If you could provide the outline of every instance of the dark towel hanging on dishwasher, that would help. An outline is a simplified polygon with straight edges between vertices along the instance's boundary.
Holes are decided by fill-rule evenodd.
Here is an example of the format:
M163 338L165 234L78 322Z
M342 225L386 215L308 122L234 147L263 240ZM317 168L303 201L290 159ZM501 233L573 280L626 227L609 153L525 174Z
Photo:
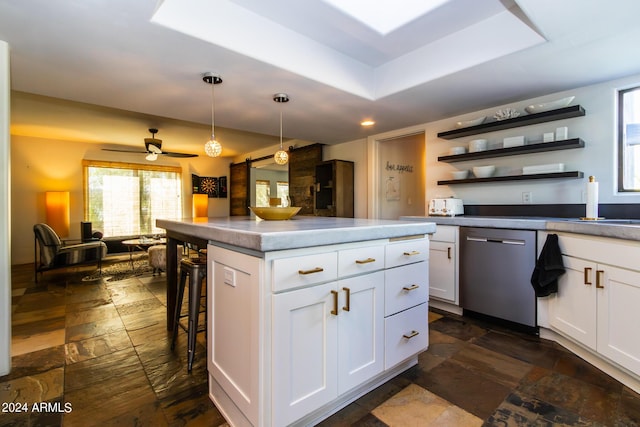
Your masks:
M547 296L558 291L558 287L557 280L565 271L563 263L561 251L558 242L558 236L555 234L549 234L537 261L531 279L531 283L535 291L536 297L542 297Z

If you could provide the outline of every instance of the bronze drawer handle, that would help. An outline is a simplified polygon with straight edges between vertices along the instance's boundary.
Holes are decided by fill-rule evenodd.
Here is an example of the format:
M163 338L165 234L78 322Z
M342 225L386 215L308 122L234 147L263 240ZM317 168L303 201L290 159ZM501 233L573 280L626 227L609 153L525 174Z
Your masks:
M407 256L411 256L418 255L421 253L419 251L413 250L415 251L408 252L404 252L403 255Z
M356 264L364 264L371 263L377 261L373 258L369 258L371 257L368 258L363 260L355 260Z
M410 291L415 290L419 288L419 285L415 284L408 286L404 286L402 289L405 291Z
M301 275L305 275L322 272L324 271L324 269L320 267L316 267L316 268L309 270L298 270L298 273Z
M331 294L333 295L333 305L334 309L329 312L333 315L338 315L338 292L335 290L331 290Z
M407 334L403 334L403 337L408 340L420 334L418 333L420 332L413 330L411 333Z
M350 288L344 287L343 286L343 290L344 290L346 294L346 298L345 305L343 308L344 311L350 311Z
M600 289L604 289L604 279L603 274L604 276L604 271L602 270L596 270L596 288Z

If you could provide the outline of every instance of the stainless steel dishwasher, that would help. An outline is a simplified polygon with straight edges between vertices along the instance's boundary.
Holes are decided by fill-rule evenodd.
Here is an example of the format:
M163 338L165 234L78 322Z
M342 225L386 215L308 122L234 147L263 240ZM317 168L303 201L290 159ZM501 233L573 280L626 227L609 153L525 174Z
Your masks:
M536 300L535 293L530 281L536 261L536 232L531 230L520 230L466 227L460 227L460 273L459 280L460 302L463 310L481 314L536 328Z

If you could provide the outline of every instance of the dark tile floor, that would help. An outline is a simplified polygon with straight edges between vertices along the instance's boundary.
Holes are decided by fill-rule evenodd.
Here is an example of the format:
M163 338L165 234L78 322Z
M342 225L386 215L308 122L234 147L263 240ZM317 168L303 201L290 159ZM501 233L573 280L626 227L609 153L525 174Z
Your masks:
M165 277L147 273L119 281L81 280L94 270L88 267L47 272L38 284L34 283L31 265L13 267L12 326L12 373L0 378L0 426L172 426L225 426L225 421L208 398L204 347L200 344L192 374L186 372L186 336L181 332L175 353L169 350L170 336L165 327ZM377 426L436 425L535 426L552 425L635 426L640 424L640 396L552 342L504 330L474 319L432 312L430 316L430 349L420 356L419 364L363 397L323 422L321 426ZM437 421L428 421L437 410L445 415Z

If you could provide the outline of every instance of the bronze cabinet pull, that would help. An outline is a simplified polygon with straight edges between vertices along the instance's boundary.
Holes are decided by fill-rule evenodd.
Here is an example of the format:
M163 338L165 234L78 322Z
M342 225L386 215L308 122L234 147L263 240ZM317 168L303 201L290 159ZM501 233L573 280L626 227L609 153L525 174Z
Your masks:
M371 257L368 258L363 260L355 260L356 264L364 264L373 262L377 261L373 258L369 258Z
M604 289L604 282L603 278L604 272L603 270L596 270L596 288L603 289Z
M588 267L585 267L584 270L584 284L587 285L592 285L592 281L591 283L590 278L592 268Z
M447 258L450 259L451 259L451 247L447 247Z
M419 285L415 284L413 284L409 286L404 286L402 289L405 291L411 291L419 288Z
M403 255L408 256L420 255L419 254L421 253L418 251L414 251L416 250L409 252L404 252Z
M298 274L302 275L306 275L316 273L323 272L324 270L324 269L320 267L316 267L316 268L309 270L298 270Z
M330 313L333 315L338 315L338 292L335 290L331 290L331 292L333 296L333 304L334 308L332 309Z
M344 311L350 311L350 289L346 287L343 287L343 291L344 290L346 294L346 298L345 305L343 308Z
M420 332L413 330L412 329L411 333L407 334L403 334L403 337L408 340L420 334L418 333Z

